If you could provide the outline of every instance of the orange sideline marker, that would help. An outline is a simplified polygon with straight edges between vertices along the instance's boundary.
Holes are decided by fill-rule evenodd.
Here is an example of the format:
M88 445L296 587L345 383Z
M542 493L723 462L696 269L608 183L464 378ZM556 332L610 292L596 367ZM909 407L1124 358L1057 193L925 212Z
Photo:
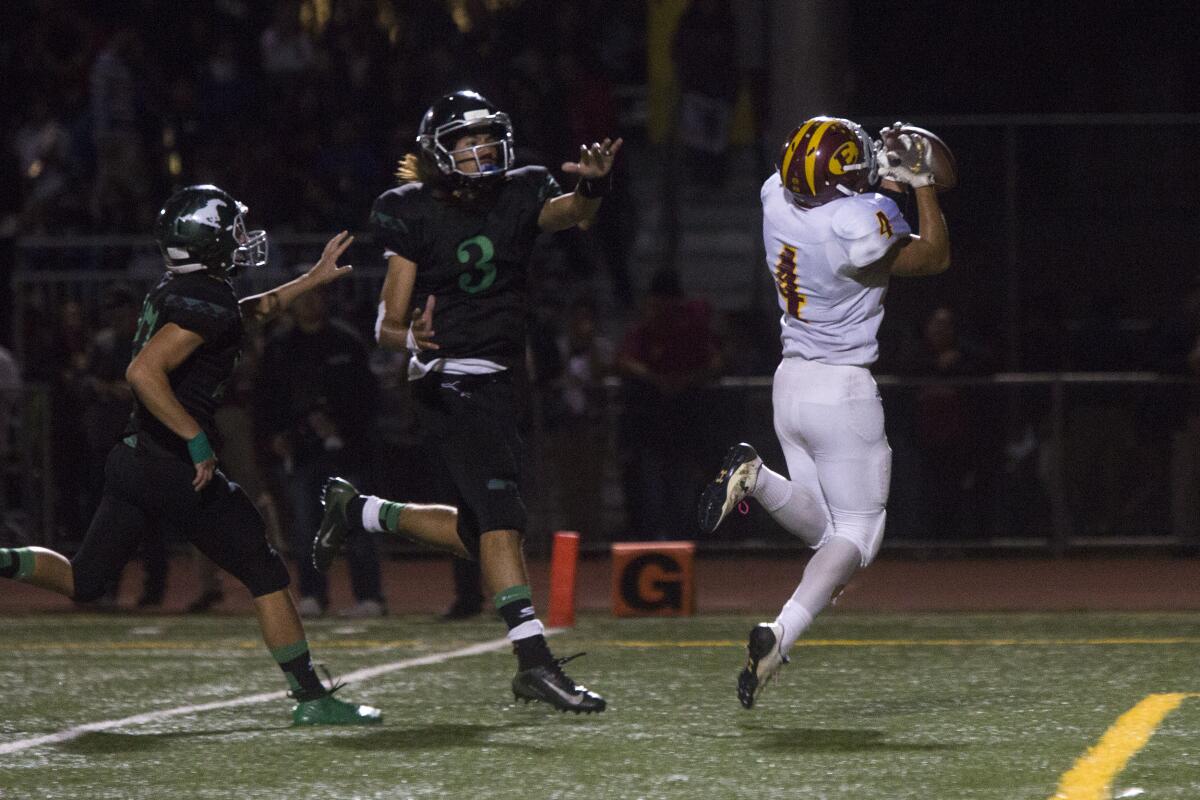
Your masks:
M576 532L558 531L553 536L550 573L550 593L548 617L548 626L553 627L570 627L574 625L575 617L575 587L580 535Z

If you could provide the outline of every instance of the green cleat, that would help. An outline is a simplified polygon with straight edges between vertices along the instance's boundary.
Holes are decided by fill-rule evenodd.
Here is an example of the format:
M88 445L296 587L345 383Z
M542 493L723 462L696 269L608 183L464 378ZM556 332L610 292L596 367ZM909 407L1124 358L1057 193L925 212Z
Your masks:
M318 572L326 572L334 559L340 551L345 540L352 530L346 512L347 503L358 494L354 486L341 477L331 477L322 489L322 502L324 510L319 529L313 542L311 561Z
M332 692L322 697L298 703L292 711L293 726L320 725L366 725L382 723L382 713L378 708L346 702L335 698Z

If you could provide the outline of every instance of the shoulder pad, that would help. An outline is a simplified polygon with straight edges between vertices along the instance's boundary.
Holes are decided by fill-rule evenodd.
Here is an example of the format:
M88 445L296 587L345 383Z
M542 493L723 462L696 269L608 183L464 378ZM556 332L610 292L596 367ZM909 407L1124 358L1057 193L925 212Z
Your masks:
M425 184L418 182L411 182L390 189L384 192L377 197L374 204L374 208L399 208L414 201Z
M782 181L779 176L778 172L772 172L770 176L765 180L760 189L760 200L765 200L770 194L774 194L783 190L783 186Z
M523 178L537 180L541 179L550 172L548 168L538 165L529 165L508 170L507 176L512 179L518 179Z
M512 181L518 181L536 191L538 203L542 203L549 199L562 194L562 190L550 170L545 167L537 165L532 165L510 170L507 174L508 179Z
M878 231L879 225L876 215L881 209L867 197L860 195L838 201L832 219L833 233L840 239L854 240Z
M878 260L898 241L909 234L910 230L893 201L880 194L850 196L838 202L831 223L833 232L846 251L852 265L858 267L866 266Z
M407 210L413 208L423 184L419 183L408 183L389 190L380 195L375 201L372 208L370 218L371 224L380 228L396 230L407 233L408 227L399 217Z

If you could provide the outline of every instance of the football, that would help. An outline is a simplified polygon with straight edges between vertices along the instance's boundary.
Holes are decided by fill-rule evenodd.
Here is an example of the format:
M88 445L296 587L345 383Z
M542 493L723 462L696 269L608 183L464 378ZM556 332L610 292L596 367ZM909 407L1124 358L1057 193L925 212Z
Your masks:
M934 178L934 183L938 192L953 188L957 185L957 166L953 153L941 138L929 130L912 125L905 124L898 127L885 128L881 133L883 143L888 150L896 149L895 139L904 133L919 134L927 138L932 146L931 162Z

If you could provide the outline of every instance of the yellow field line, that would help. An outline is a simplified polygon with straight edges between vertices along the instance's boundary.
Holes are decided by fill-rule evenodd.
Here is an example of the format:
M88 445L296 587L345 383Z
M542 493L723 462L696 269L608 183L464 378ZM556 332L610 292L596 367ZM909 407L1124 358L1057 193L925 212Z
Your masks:
M1200 637L1168 637L1156 638L1139 637L1135 638L1049 639L832 639L803 639L796 642L795 647L897 647L914 646L929 647L986 646L1066 646L1157 645L1200 644ZM598 646L607 646L633 648L688 648L745 647L745 640L692 640L670 641L638 640L602 640L594 643Z
M1057 791L1049 800L1110 800L1112 781L1124 768L1133 755L1142 749L1166 716L1187 698L1200 696L1194 693L1162 693L1149 695L1117 719L1096 744L1077 760L1072 769L1062 776Z

